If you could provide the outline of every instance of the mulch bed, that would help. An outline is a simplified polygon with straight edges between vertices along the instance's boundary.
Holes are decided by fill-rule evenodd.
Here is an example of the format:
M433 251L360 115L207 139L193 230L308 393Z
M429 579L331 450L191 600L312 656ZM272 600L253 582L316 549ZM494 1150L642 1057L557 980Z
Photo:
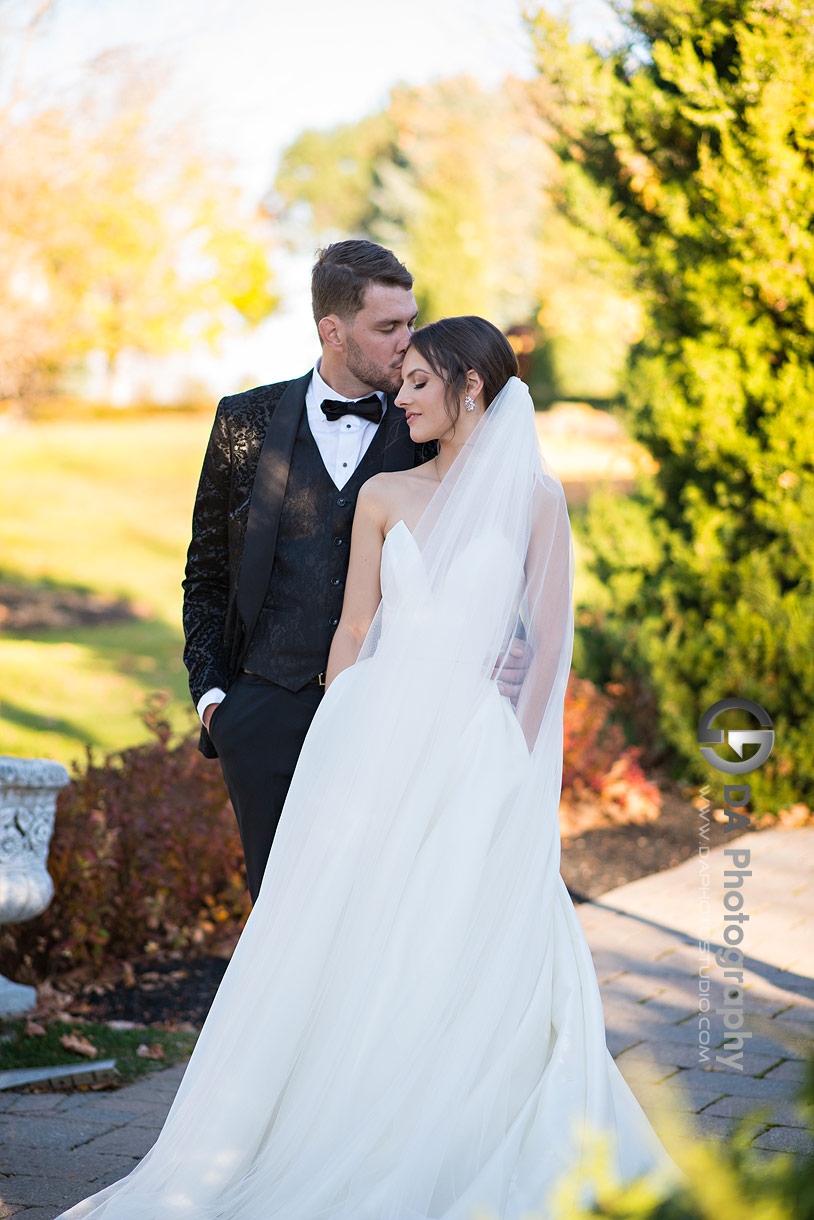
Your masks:
M640 824L602 826L563 839L561 872L575 902L585 901L643 876L668 869L697 853L699 842L699 816L689 796L674 787L663 787L662 810L657 820ZM83 994L82 1014L93 1020L130 1020L147 1024L170 1021L201 1026L227 966L226 956L206 956L184 961L134 964L134 979L129 985L116 981L101 994ZM721 825L710 818L708 842L711 847L730 841Z
M692 793L686 796L677 786L661 784L662 804L658 818L651 822L596 827L574 837L564 837L562 843L561 872L574 902L594 899L610 890L642 877L667 870L696 854L699 846L700 815L692 803ZM725 835L725 826L709 816L708 833L703 841L712 847L731 842L737 835ZM759 830L757 824L749 829Z
M165 1022L201 1026L228 965L228 959L224 957L205 956L182 962L150 963L136 968L134 985L115 984L101 995L83 995L82 1016L95 1021L123 1020L146 1024Z

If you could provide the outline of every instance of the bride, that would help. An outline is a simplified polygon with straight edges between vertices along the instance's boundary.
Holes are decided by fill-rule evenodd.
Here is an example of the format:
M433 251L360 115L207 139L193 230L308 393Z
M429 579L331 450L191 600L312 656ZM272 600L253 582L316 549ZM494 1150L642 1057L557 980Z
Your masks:
M487 321L470 316L437 322L416 332L405 358L400 396L414 442L440 440L438 457L415 470L377 475L358 496L344 609L329 658L328 689L303 748L260 891L156 1144L128 1176L64 1213L64 1220L461 1220L480 1215L516 1220L532 1211L551 1216L566 1179L573 1198L591 1199L591 1137L604 1138L611 1175L622 1181L650 1172L668 1189L674 1169L606 1049L600 995L586 941L558 870L563 701L572 652L572 550L563 487L538 454L532 402L506 338ZM531 660L515 707L499 690L500 660L515 637L525 639Z

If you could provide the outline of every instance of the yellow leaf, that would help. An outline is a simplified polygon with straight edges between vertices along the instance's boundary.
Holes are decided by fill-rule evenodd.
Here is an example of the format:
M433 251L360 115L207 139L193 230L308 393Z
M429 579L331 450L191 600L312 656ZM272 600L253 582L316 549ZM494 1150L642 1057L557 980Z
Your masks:
M60 1036L60 1044L67 1050L84 1056L90 1059L95 1058L98 1052L96 1048L88 1039L73 1033Z

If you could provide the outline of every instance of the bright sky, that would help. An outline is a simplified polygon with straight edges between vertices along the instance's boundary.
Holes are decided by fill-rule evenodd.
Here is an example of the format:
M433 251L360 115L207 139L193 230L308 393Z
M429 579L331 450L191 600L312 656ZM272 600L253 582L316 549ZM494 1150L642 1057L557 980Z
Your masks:
M529 75L532 63L519 0L413 0L407 5L385 0L58 0L28 59L29 76L53 87L76 78L88 58L122 45L159 57L168 70L168 86L180 110L198 117L211 143L232 153L245 188L259 196L269 183L278 154L305 126L323 127L355 119L385 104L389 89L398 82L418 83L467 71L488 87L508 73ZM580 32L600 37L614 26L609 6L601 0L577 0L571 5L573 22ZM26 0L16 0L20 12L26 11Z
M467 72L489 87L507 74L530 75L532 68L529 44L522 22L522 0L411 0L410 5L384 0L58 0L27 59L26 77L56 89L77 79L86 60L116 47L130 47L160 61L167 69L167 94L180 114L193 118L213 147L232 156L237 177L250 198L259 198L271 183L280 152L304 127L325 127L354 120L383 106L394 83L414 84ZM282 289L288 293L285 311L277 314L273 347L297 367L273 368L274 378L292 375L313 350L313 336L304 332L301 265L280 267ZM615 26L606 0L571 0L571 20L580 35L603 39ZM34 0L11 0L14 8L23 13ZM249 347L269 342L259 335ZM263 366L268 363L268 345L261 356Z

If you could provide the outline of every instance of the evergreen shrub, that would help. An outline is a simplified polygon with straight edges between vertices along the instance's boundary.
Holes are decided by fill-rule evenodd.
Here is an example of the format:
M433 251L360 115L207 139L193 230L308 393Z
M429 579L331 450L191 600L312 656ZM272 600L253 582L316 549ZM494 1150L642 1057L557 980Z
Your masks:
M561 169L557 185L559 205L576 228L604 241L626 260L646 319L642 338L633 346L620 408L632 435L648 449L658 467L629 499L595 498L585 524L595 571L605 595L593 625L607 637L593 660L614 655L616 663L590 673L603 683L624 673L647 685L655 703L659 733L676 753L682 774L709 775L697 747L698 720L710 704L737 695L762 704L775 723L776 743L771 759L749 775L755 811L774 812L794 802L814 803L814 648L814 191L814 24L807 0L633 0L624 15L625 36L611 51L574 42L565 23L542 12L530 20L541 74L536 98L552 131Z

